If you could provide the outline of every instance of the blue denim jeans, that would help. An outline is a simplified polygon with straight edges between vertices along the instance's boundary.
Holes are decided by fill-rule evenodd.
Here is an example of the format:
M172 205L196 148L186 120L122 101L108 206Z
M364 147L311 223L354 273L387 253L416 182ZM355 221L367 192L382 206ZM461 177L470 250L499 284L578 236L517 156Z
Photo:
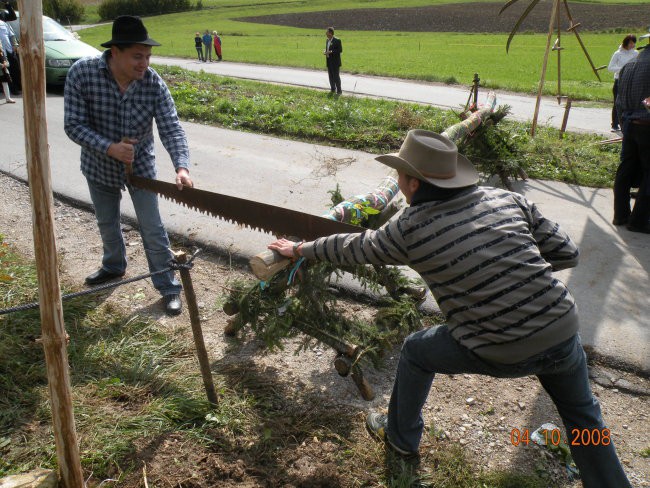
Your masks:
M103 245L102 269L114 273L121 274L125 272L127 265L127 256L120 223L120 203L122 196L121 188L107 186L87 180ZM150 272L153 272L167 268L172 257L168 236L162 223L159 211L157 195L148 191L130 187L129 191L138 221ZM180 293L182 288L174 276L174 271L152 276L153 285L163 296Z
M417 452L424 426L421 410L425 403L436 373L454 374L469 373L508 378L536 375L540 382L555 404L564 424L567 433L570 437L573 429L604 429L605 425L602 418L599 404L592 394L589 382L585 355L578 335L540 354L519 363L509 365L487 362L460 345L451 335L447 326L443 325L414 333L406 338L402 348L393 389L389 405L387 433L391 443L409 452ZM600 445L570 446L573 458L581 474L582 483L584 487L623 488L631 486L622 468L612 443L606 446Z

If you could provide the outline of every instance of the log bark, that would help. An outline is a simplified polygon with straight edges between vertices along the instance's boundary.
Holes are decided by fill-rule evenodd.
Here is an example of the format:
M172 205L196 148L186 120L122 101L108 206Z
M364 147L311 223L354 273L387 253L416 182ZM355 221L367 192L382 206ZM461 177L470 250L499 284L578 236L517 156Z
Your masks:
M21 52L20 59L22 71L24 118L26 157L32 205L34 242L38 281L42 335L46 364L54 435L58 464L63 486L67 488L80 488L84 486L74 420L66 342L66 333L64 325L58 272L54 222L45 102L45 54L42 23L42 2L21 0L19 6L21 17L20 28Z

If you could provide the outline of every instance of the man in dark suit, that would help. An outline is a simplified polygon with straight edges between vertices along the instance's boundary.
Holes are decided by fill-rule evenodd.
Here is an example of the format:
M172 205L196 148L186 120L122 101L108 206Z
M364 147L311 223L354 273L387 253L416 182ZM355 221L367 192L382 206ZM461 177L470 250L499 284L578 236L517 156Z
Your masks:
M340 76L339 72L341 64L342 43L339 38L334 37L334 30L332 27L328 27L326 34L327 38L326 47L324 51L328 72L330 85L332 93L336 93L340 95L342 93Z

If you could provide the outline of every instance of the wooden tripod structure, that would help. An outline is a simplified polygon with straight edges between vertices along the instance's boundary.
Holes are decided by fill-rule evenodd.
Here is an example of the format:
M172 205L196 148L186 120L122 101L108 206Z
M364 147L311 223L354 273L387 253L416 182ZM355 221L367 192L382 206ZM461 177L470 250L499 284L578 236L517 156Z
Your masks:
M531 135L534 136L537 124L541 99L546 73L549 54L551 50L557 52L557 61L558 74L557 78L558 86L558 104L564 98L561 93L561 52L563 48L561 45L561 10L564 10L570 24L568 31L573 32L594 73L600 82L602 81L598 72L606 66L596 68L579 34L578 29L581 24L575 22L569 8L567 0L552 0L553 4L550 17L548 33L537 96L531 131ZM506 51L508 51L510 43L516 32L523 21L530 11L538 4L540 0L532 0L520 18L511 32L507 42ZM518 0L509 0L500 11L500 13L517 1ZM557 36L555 42L551 48L551 41L554 31L557 31ZM568 114L564 114L566 119Z

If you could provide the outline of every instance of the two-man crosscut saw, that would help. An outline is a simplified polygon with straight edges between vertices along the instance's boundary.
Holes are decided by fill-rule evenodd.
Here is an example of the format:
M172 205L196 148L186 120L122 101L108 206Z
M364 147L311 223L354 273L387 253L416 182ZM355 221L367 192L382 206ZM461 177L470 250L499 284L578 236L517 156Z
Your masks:
M158 180L131 175L129 181L135 187L151 191L165 198L176 202L190 208L207 213L213 216L258 230L284 236L292 236L308 240L339 233L360 233L367 229L354 225L272 205L185 186L181 191L176 185Z

